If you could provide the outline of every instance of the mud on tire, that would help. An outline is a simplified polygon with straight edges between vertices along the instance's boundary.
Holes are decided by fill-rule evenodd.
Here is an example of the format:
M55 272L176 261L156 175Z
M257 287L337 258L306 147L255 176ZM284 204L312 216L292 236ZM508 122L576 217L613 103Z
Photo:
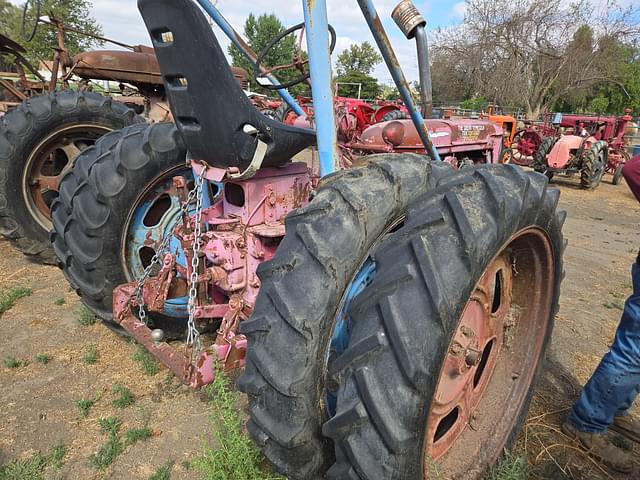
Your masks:
M60 187L60 195L52 206L52 217L54 228L51 237L56 256L65 276L87 307L106 322L114 326L112 307L112 293L115 286L128 281L121 253L125 226L129 215L141 194L159 175L185 163L186 151L179 133L173 124L162 123L150 125L144 124L134 125L102 137L95 145L79 155L75 167L63 177ZM170 326L157 326L172 331Z
M388 226L390 221L402 215L411 201L434 186L437 180L450 173L450 166L439 163L431 164L425 157L413 154L371 155L367 164L362 167L341 171L323 180L313 200L308 206L290 214L286 220L286 235L273 259L260 265L257 272L262 284L254 312L249 320L240 324L240 329L248 338L246 370L237 385L248 395L250 419L247 428L266 456L278 470L292 479L319 479L334 460L332 443L321 435L325 378L324 365L328 342L327 334L332 328L337 308L345 289L372 243Z
M84 124L109 130L113 130L144 121L131 110L107 97L95 93L63 91L27 99L22 104L8 112L0 121L0 234L9 239L16 248L36 261L47 263L54 263L54 257L48 237L48 230L41 225L30 211L24 191L26 187L23 180L27 160L42 141L60 131L74 125Z
M373 253L377 271L372 283L353 300L349 313L352 320L349 347L335 361L340 388L336 415L324 425L323 432L335 441L337 461L326 476L331 479L367 479L371 480L441 478L480 479L505 448L512 446L524 421L550 336L557 308L562 269L563 243L561 229L565 212L556 212L559 190L547 188L547 179L536 173L524 173L515 165L478 167L459 172L441 181L438 187L414 202L408 210L404 225L385 239ZM498 380L528 382L518 404L513 396L514 407L498 402L489 406L489 413L481 412L474 428L464 430L455 442L467 442L458 452L453 470L439 464L437 474L425 473L425 465L431 462L423 449L427 441L426 427L437 386L459 320L483 273L496 254L518 234L532 228L539 230L552 248L553 278L528 287L547 289L550 301L542 311L539 355L532 351L535 361L517 378L503 372ZM529 259L518 249L523 245L513 245L513 270L526 274ZM534 342L525 335L511 349Z

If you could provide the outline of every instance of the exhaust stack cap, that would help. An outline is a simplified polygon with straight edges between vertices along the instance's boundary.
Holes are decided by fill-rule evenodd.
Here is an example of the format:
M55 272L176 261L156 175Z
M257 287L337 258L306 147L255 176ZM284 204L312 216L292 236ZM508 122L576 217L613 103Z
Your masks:
M402 0L394 9L391 15L393 19L407 39L412 39L415 34L415 29L420 26L423 27L426 25L426 21L412 2L411 0Z

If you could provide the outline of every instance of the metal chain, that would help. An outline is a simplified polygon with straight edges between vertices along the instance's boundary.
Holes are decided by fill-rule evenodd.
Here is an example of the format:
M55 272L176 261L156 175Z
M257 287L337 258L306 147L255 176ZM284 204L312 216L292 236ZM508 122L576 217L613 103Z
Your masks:
M130 298L136 298L138 305L138 315L140 320L146 324L146 311L144 306L143 291L144 285L149 277L154 266L160 263L162 258L167 251L172 237L171 231L163 239L160 246L152 258L148 266L144 269L143 274L137 281L135 290ZM181 218L184 218L184 214L188 214L189 205L199 196L200 198L200 208L202 199L202 186L203 180L201 176L196 177L196 184L193 189L189 192L187 198L180 208ZM199 229L199 221L198 223L198 231Z
M194 222L193 240L191 265L192 269L189 281L188 310L187 338L186 342L188 346L194 345L195 355L197 357L200 351L200 335L195 324L195 314L198 280L199 276L198 272L199 264L200 240L201 232L202 202L202 198L203 194L202 190L203 177L199 175L196 179L196 184L194 188L196 191L196 208Z

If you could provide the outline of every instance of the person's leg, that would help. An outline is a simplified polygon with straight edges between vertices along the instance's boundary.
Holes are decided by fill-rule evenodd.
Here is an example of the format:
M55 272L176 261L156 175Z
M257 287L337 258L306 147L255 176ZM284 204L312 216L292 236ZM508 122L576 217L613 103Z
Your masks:
M631 406L638 392L640 384L640 265L636 262L632 268L633 293L626 301L621 320L616 333L615 339L610 350L604 357L594 373L583 389L579 399L573 407L569 416L569 421L579 430L585 432L604 432L613 421L615 417L625 413Z
M580 397L572 408L568 418L563 427L566 434L577 440L594 455L616 470L627 473L633 470L633 461L630 455L610 443L606 437L606 432L609 427L626 435L633 439L640 438L640 424L626 415L640 389L640 261L636 261L632 268L633 293L626 301L621 320L612 345L581 392Z

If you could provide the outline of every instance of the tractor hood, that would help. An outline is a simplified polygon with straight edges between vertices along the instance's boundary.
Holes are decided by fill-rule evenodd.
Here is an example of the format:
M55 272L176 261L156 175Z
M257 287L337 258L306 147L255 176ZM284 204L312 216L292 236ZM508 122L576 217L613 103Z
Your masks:
M445 156L465 152L482 150L491 152L491 162L496 162L499 156L502 145L503 130L500 126L486 120L468 119L444 120L429 119L425 121L433 142L441 156ZM424 153L424 148L417 131L411 120L396 120L374 124L366 129L360 137L358 148L363 150L382 151L386 149L392 149L397 152L411 152Z
M586 139L584 137L573 135L561 135L560 137L553 146L548 156L547 163L550 168L555 169L560 169L565 168L572 156L581 146L584 142L587 146L597 140L593 136Z

